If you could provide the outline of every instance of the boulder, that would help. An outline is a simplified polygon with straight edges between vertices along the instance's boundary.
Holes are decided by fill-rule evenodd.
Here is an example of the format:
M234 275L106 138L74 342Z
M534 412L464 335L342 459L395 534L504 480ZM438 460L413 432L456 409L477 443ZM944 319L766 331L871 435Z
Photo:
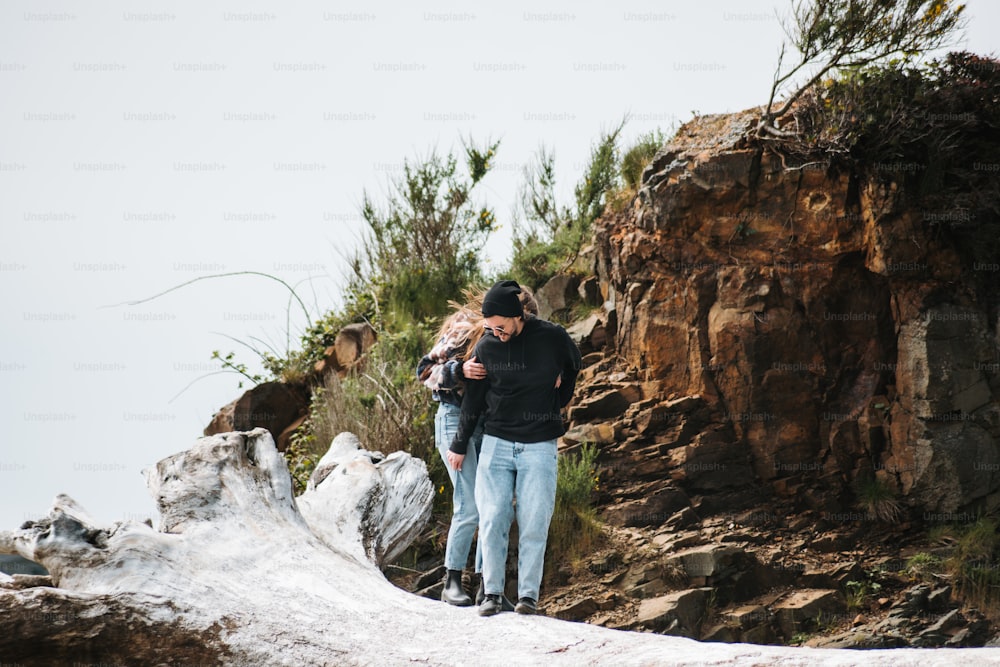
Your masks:
M807 588L843 588L848 581L862 581L866 574L856 560L833 565L827 564L822 566L806 567L798 577L796 581L797 585Z
M766 623L746 629L740 632L739 639L740 642L762 645L771 644L776 642L775 634L771 624Z
M273 381L260 384L245 392L242 396L220 410L204 430L205 436L236 431L249 431L259 427L267 429L271 434L273 441L287 444L288 436L281 438L286 429L306 414L309 406L309 393L306 387Z
M629 568L621 580L621 587L627 593L634 588L653 581L658 581L662 579L663 573L662 567L658 564L642 562Z
M640 603L635 622L638 627L657 632L667 631L671 634L697 638L705 613L707 603L712 592L712 588L697 588L673 592L662 596L644 600Z
M747 458L746 451L726 430L702 430L684 447L672 450L670 454L672 462L677 468L674 473L674 478L685 488L696 490L713 491L733 487L747 486L755 482L755 476Z
M577 290L579 297L584 305L596 307L602 305L604 298L601 291L600 282L596 276L587 276L581 280Z
M735 626L744 631L761 625L770 623L772 619L772 615L764 605L743 605L725 612L721 616L728 623Z
M635 419L636 428L643 436L652 436L662 432L669 427L681 423L690 424L693 430L704 426L708 421L708 415L705 402L701 396L686 396L678 398L659 402L647 407L644 404Z
M832 621L842 616L846 610L846 606L840 593L835 590L806 589L794 591L772 606L775 619L784 637L788 640L798 633L816 631L821 620Z
M656 597L666 592L669 588L664 580L659 578L626 588L625 592L629 597L639 599L647 599Z
M951 586L943 586L934 590L927 596L927 610L933 613L940 613L947 610L951 603L951 598L952 590Z
M712 544L707 544L694 547L669 555L667 562L681 568L690 577L712 577L719 578L736 571L739 560L744 554L744 550L734 545Z
M564 620L575 621L581 621L585 619L598 611L599 607L597 601L592 597L584 597L573 602L549 608L548 613L553 616Z
M609 523L622 527L637 526L660 526L669 520L674 513L690 505L690 501L687 495L679 489L671 487L665 487L650 493L644 497L619 503L605 509L603 513L603 519Z
M717 624L702 631L700 641L709 642L720 642L731 643L739 641L739 632L730 626L725 624Z
M580 424L569 429L562 437L563 441L569 444L590 443L601 445L608 445L616 442L616 434L614 426L609 423L597 423L595 424Z
M557 274L535 292L535 297L538 304L538 316L549 321L555 315L564 315L578 297L576 291L580 281L578 276L566 274Z
M291 444L292 439L297 430L306 422L308 415L301 415L300 417L284 428L277 438L276 445L279 451L286 452Z
M927 647L941 646L947 642L966 624L966 620L958 609L954 609L941 616L929 626L920 632L913 642L914 646Z
M603 349L607 341L607 336L603 319L599 314L593 314L571 325L566 330L570 337L578 346L582 354L587 355Z
M903 636L872 632L864 629L854 628L853 629L827 637L819 637L809 640L806 645L813 648L834 649L849 649L853 650L866 649L894 649L909 646L909 642Z
M582 399L573 407L569 411L569 419L574 422L585 422L599 419L604 420L614 419L622 415L631 403L630 398L636 397L633 392L630 396L628 391L615 388L604 391Z

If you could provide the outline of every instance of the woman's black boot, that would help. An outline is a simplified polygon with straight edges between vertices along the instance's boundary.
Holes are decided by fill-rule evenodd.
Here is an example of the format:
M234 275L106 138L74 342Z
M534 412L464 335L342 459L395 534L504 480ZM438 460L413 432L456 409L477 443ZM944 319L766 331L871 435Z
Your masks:
M473 602L472 598L467 594L462 585L462 570L447 570L444 586L441 595L441 600L449 604L457 606L471 606Z
M485 597L485 591L483 578L480 572L478 576L479 580L475 601L476 606L481 605Z

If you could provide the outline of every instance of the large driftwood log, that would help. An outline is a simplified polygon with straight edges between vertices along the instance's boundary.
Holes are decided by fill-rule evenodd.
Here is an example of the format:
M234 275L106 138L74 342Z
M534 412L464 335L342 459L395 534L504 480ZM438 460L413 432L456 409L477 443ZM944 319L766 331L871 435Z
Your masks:
M93 662L134 665L235 664L243 665L528 664L629 664L910 665L999 664L1000 654L995 649L852 651L811 650L749 645L703 644L681 638L623 632L547 618L504 614L483 620L471 609L462 609L414 596L391 585L376 565L406 547L415 525L426 520L432 491L422 463L402 453L381 460L357 448L356 441L343 436L334 443L306 494L295 500L286 467L266 430L203 437L189 450L165 459L147 473L147 482L161 512L157 528L132 521L102 526L65 495L57 498L47 517L0 534L0 552L19 553L48 567L52 580L14 576L0 579L0 659L30 666Z

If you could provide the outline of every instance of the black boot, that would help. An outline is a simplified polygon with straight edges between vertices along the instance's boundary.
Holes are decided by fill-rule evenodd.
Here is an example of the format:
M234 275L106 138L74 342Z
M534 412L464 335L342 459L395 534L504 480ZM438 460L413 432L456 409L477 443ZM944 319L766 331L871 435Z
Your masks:
M491 616L499 613L502 609L501 596L495 595L486 595L483 602L479 607L478 612L479 616Z
M474 602L468 595L462 586L462 570L448 570L441 596L441 600L447 603L457 606L471 606Z
M481 574L480 575L479 583L475 599L475 606L481 606L486 596L484 581ZM515 605L504 595L501 596L501 611L509 612L515 610Z
M529 615L533 615L538 613L536 600L526 597L521 597L513 610L520 614Z

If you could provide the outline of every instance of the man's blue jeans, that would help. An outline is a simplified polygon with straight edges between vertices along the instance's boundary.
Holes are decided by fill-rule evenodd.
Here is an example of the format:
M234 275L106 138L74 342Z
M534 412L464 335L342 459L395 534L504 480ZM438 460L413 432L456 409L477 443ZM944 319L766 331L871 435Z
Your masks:
M499 595L504 592L506 563L511 523L516 513L519 534L518 555L518 598L527 597L537 601L539 597L549 525L554 510L557 478L557 442L553 440L531 443L518 443L484 434L479 461L476 497L480 513L480 538L483 554L483 577L485 593Z
M435 435L436 445L443 460L453 486L453 512L447 540L445 556L445 567L450 570L464 570L472 541L479 523L479 516L475 496L477 472L477 454L482 436L481 424L470 440L461 471L456 471L448 465L446 454L458 429L461 409L457 406L441 402L435 417ZM481 572L483 558L480 544L477 540L475 562L475 572Z

